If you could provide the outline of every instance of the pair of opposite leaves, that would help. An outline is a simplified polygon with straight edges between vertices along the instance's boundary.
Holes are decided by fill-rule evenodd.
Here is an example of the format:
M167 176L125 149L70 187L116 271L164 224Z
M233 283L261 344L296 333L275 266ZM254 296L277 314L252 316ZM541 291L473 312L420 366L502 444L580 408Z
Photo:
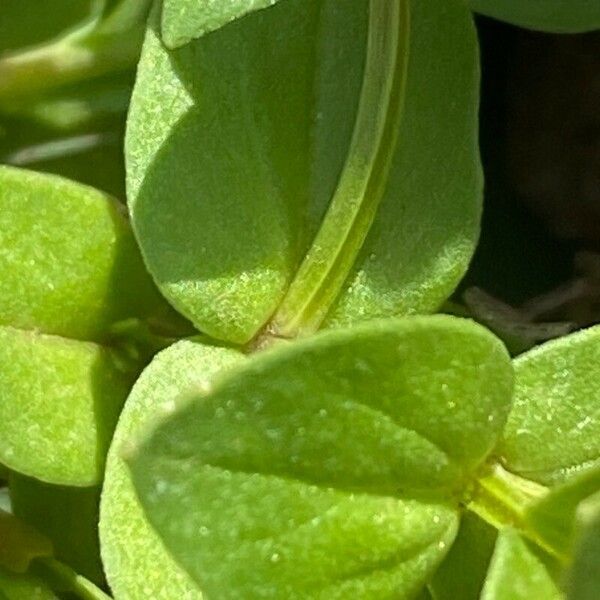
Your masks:
M178 326L179 319L158 294L145 270L124 212L117 202L97 191L59 178L0 166L0 462L13 470L53 483L67 485L92 485L100 481L106 452L123 402L144 362L129 359L116 350L114 324L134 317L167 329Z
M471 322L443 316L380 321L348 329L320 333L311 339L277 347L249 359L236 351L183 340L159 354L137 382L125 406L108 459L101 509L101 542L104 567L116 598L159 597L206 598L410 598L430 580L452 545L459 526L461 505L489 460L500 460L510 471L563 495L556 515L557 501L538 510L531 526L551 548L563 553L564 532L553 530L568 514L561 485L597 466L600 459L597 372L600 356L600 328L595 328L546 344L515 360L516 388L512 395L512 366L503 346L490 332ZM559 599L559 591L540 558L516 531L505 530L499 536L484 590L486 599L534 597L541 590ZM482 540L461 530L456 566L470 553L476 556ZM431 586L434 598L447 598L448 567L441 584ZM481 575L470 566L461 583Z

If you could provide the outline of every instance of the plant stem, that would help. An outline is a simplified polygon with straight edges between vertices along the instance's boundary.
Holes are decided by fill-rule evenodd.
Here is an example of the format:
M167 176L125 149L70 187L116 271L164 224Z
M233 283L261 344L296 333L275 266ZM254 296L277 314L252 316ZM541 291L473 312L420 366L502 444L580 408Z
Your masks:
M60 40L20 52L9 54L0 58L0 101L47 91L58 88L63 85L75 83L111 73L119 72L134 66L139 56L143 29L141 25L133 30L107 35L96 35L85 27Z
M507 471L500 465L496 463L490 468L489 472L477 480L466 508L476 514L497 529L512 527L518 530L527 538L543 550L561 561L565 561L564 549L552 547L537 534L525 519L525 513L528 506L531 502L541 499L549 491L546 487L531 481L522 478Z
M386 187L386 182L396 143L402 109L408 57L409 9L407 0L370 0L368 41L364 76L355 125L346 161L328 210L320 229L268 329L275 336L290 338L310 334L318 328L341 290L367 235Z
M111 600L110 597L87 579L79 575L68 566L52 558L46 557L42 558L38 558L32 563L32 567L36 574L40 576L47 581L54 590L64 592L69 592L75 595L82 600Z

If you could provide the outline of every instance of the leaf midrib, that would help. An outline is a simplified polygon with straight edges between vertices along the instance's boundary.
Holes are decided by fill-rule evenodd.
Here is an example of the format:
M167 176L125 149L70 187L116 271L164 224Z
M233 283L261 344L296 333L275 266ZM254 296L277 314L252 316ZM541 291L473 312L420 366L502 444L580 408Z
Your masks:
M330 205L314 241L309 249L277 311L265 330L277 337L291 338L312 333L317 330L339 294L369 231L384 191L395 148L404 99L408 58L409 10L408 0L370 0L368 43L363 82L355 124L346 160Z

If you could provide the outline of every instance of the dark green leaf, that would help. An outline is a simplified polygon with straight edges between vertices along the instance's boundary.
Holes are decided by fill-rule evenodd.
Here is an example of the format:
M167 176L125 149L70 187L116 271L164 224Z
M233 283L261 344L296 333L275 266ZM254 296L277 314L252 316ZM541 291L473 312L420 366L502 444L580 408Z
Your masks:
M77 572L99 585L103 585L104 577L100 560L98 534L98 507L100 492L99 487L79 488L50 485L12 472L10 479L10 493L14 515L32 525L51 540L56 558L69 565Z
M479 600L481 592L496 541L496 530L476 515L467 511L462 517L459 531L456 539L450 551L431 581L429 587L433 600Z
M454 538L458 520L457 494L492 449L509 410L512 374L505 348L489 332L469 321L439 316L382 321L351 329L322 333L306 341L275 347L222 376L165 421L131 459L134 483L150 519L171 551L208 595L223 598L376 598L414 595L430 576Z
M581 504L577 512L578 521L577 526L577 539L574 554L573 564L568 579L568 592L567 596L569 600L597 600L600 589L600 494L599 492Z
M286 0L237 20L172 52L160 42L157 13L147 36L131 108L127 140L128 191L134 226L150 271L168 299L203 331L221 339L245 343L264 327L283 337L314 331L332 308L328 325L341 325L369 318L435 310L453 288L466 267L477 237L481 189L477 144L478 67L475 34L469 13L459 0L394 0L388 3L359 0L341 6L337 0Z
M116 421L135 374L124 369L116 354L105 348L92 343L82 342L0 326L0 461L13 470L56 484L84 486L95 484L101 479L105 457Z
M30 525L24 522L10 514L0 510L0 569L8 569L13 572L23 573L27 571L32 560L37 557L51 555L53 551L51 542Z
M524 27L553 32L569 32L573 33L600 29L600 3L596 0L468 0L472 9L486 15Z
M600 327L595 327L549 342L530 351L515 360L515 400L499 450L509 470L519 474L526 478L545 484L560 483L579 471L597 466L600 460L600 336Z
M100 529L103 563L111 588L117 597L129 600L176 600L201 600L202 596L196 585L167 552L154 530L149 525L137 498L127 469L121 458L122 447L166 409L172 410L175 402L182 393L209 384L219 371L231 367L244 357L233 350L205 346L192 340L179 342L158 354L137 381L123 409L108 456L102 497Z
M562 600L562 595L548 571L544 563L529 544L515 531L511 529L506 529L499 532L494 552L480 600L531 600L535 598L547 600Z

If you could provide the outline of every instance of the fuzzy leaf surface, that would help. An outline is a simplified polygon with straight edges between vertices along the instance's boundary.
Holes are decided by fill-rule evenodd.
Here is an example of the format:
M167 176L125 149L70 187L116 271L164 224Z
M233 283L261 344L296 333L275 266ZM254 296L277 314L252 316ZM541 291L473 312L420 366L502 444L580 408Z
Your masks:
M489 453L501 431L510 405L512 373L506 350L497 339L474 322L439 316L382 321L350 329L322 333L308 340L271 349L218 379L212 388L192 398L160 426L130 459L135 486L150 520L171 551L210 598L368 598L411 597L422 587L451 545L459 522L456 496Z
M600 337L600 327L593 327L544 344L520 356L514 361L515 373L515 399L499 450L509 470L529 479L548 485L559 483L580 471L597 466L600 461Z
M183 45L194 39L219 28L234 20L254 11L274 5L279 0L231 0L225 3L220 0L210 0L199 2L195 0L164 0L162 10L162 38L166 46L173 49Z
M164 406L169 408L182 394L206 385L222 370L230 368L243 359L243 355L233 350L206 346L192 339L180 341L158 354L138 379L127 400L119 420L108 456L101 502L100 532L103 564L111 588L117 599L144 600L151 598L157 600L201 600L202 596L197 586L173 559L148 521L136 496L129 472L121 457L124 446L160 414Z
M115 354L104 347L88 342L82 342L0 326L0 461L15 471L52 483L63 485L88 486L99 482L102 476L106 452L122 405L136 374L125 370Z
M131 317L153 318L160 321L171 314L171 310L160 297L146 272L125 214L115 200L92 188L58 177L0 165L0 324L78 339L98 341L105 337L112 323Z
M478 233L482 185L477 145L478 67L476 38L470 13L460 0L395 0L389 3L360 0L342 5L336 0L288 0L252 13L175 50L168 50L161 41L158 11L151 18L130 111L126 144L129 200L134 228L149 270L166 297L201 330L217 338L245 344L274 318L273 329L284 337L315 331L330 311L329 324L338 326L366 319L435 310L457 284L471 256Z

